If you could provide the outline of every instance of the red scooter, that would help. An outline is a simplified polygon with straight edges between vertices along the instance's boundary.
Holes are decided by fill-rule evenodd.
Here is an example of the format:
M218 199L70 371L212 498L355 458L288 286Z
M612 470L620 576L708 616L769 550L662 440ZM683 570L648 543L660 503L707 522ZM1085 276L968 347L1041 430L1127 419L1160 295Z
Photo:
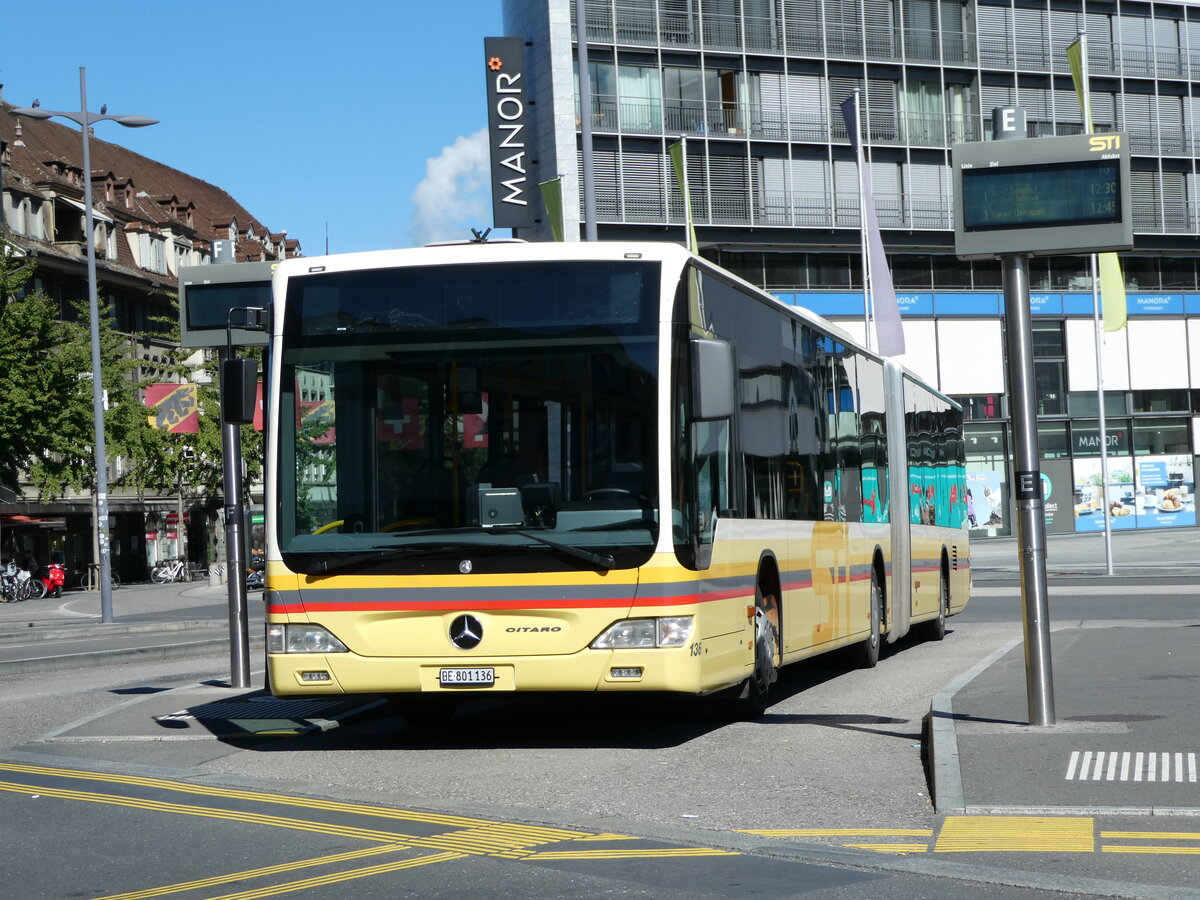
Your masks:
M65 584L65 570L62 564L58 563L50 563L45 568L45 573L39 578L45 586L45 594L49 594L56 598L60 598Z

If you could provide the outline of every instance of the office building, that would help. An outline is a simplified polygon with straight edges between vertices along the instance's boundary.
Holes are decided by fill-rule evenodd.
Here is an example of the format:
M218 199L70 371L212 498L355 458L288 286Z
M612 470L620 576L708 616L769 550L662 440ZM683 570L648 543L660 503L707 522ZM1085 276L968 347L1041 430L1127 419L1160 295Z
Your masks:
M690 196L702 254L781 298L824 314L861 340L868 334L862 285L859 179L839 105L859 91L876 208L903 318L907 352L899 360L964 405L969 420L966 439L978 536L1009 534L1012 510L1008 478L1011 438L1005 394L1002 276L998 260L961 261L954 255L950 146L990 139L993 108L1023 107L1030 139L1084 132L1083 114L1070 75L1065 48L1086 29L1093 119L1097 132L1124 131L1133 152L1134 250L1121 256L1128 293L1129 325L1104 337L1100 348L1110 492L1127 513L1110 519L1116 528L1196 525L1193 488L1200 437L1200 198L1196 152L1200 131L1200 3L958 0L587 0L585 12L598 238L684 241L684 210L666 148L686 136ZM1047 526L1052 532L1103 529L1096 330L1089 256L1030 259L1041 465L1048 482ZM582 113L578 105L576 9L569 0L505 0L505 34L525 38L531 121L531 181L562 177L567 239L580 235ZM550 239L545 212L520 237Z

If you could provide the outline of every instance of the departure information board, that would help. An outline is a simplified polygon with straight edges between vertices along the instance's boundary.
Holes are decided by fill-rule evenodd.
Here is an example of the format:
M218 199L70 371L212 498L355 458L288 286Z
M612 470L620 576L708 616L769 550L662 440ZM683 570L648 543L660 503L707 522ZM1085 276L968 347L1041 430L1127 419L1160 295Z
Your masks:
M955 145L952 150L955 198L956 253L962 258L982 258L1013 254L1054 255L1131 249L1133 240L1129 193L1129 154L1123 133L998 141Z

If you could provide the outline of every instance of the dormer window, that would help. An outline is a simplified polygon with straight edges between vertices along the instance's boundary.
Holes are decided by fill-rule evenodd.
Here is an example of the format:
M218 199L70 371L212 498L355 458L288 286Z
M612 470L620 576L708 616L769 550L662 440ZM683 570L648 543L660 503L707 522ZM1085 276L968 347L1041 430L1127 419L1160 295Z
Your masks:
M124 205L127 209L132 207L133 192L131 185L126 185L124 191Z

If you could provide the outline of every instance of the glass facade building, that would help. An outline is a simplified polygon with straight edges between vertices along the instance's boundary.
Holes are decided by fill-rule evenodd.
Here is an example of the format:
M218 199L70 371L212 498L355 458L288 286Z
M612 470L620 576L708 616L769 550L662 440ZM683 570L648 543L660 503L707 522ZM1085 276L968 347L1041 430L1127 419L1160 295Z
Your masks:
M825 315L862 340L868 336L862 285L859 179L839 104L859 90L874 199L904 322L907 353L899 360L964 405L976 535L1008 534L1012 517L1008 470L1011 436L1004 390L1003 296L999 261L959 261L954 251L950 151L952 143L990 139L993 108L1019 106L1026 110L1028 139L1082 133L1083 119L1064 49L1086 29L1092 116L1097 132L1125 131L1133 153L1134 251L1121 256L1128 294L1129 325L1102 338L1098 365L1090 261L1085 255L1030 259L1041 456L1050 531L1102 530L1106 513L1117 528L1195 526L1194 486L1200 430L1200 170L1200 3L965 0L584 0L590 106L586 113L579 106L577 9L569 0L505 0L505 32L525 39L532 117L528 150L531 180L561 178L568 240L581 234L581 131L589 123L599 238L685 241L685 214L667 147L686 136L689 195L702 254L782 299ZM545 210L518 237L550 239ZM1107 451L1109 491L1101 490L1100 442ZM1101 371L1107 435L1098 434Z

